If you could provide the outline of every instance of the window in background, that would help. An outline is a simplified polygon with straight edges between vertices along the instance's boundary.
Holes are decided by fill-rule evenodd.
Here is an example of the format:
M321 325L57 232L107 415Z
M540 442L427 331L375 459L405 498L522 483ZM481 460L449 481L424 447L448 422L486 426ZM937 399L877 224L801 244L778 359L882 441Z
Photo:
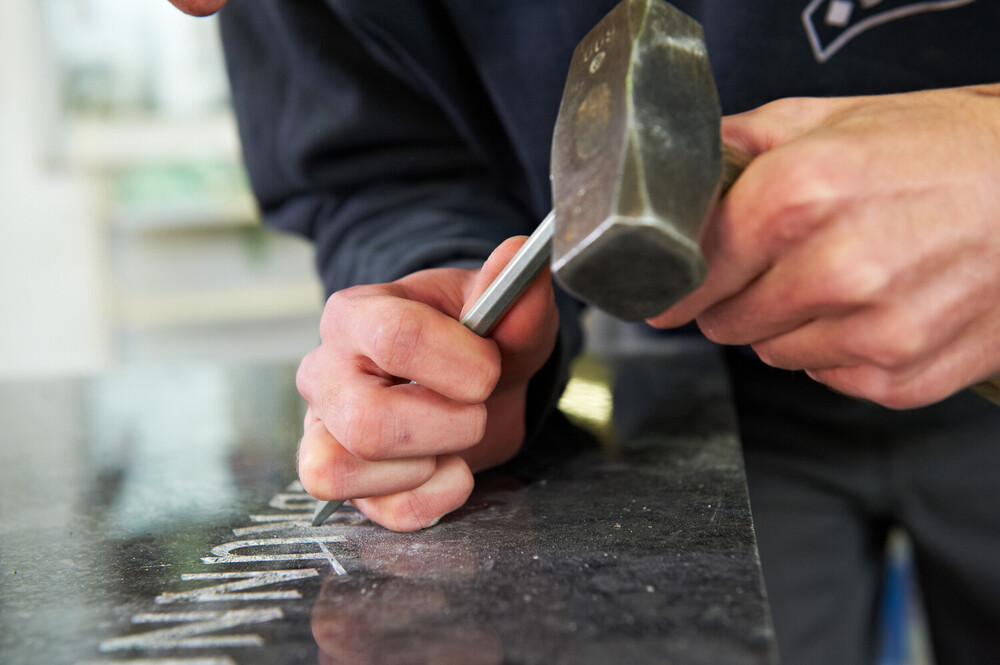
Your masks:
M228 104L228 87L215 18L197 19L182 14L162 0L5 0L6 31L0 19L0 38L27 31L30 37L2 47L4 53L16 56L19 64L2 70L23 84L21 124L32 126L18 135L31 136L15 169L25 173L35 191L14 213L0 206L0 217L19 230L12 244L31 251L20 259L26 268L54 257L49 269L28 281L29 296L13 294L13 285L0 285L0 299L19 297L22 303L17 344L0 349L0 374L92 369L109 363L187 359L296 359L315 344L322 294L314 273L311 248L301 240L272 233L261 226L240 160L235 126ZM67 323L55 300L64 284L88 284L72 299L94 340L81 347L79 335L54 338L39 333ZM71 184L72 195L48 211L38 204L52 179ZM63 251L55 252L51 238L62 238ZM32 225L17 224L30 215Z

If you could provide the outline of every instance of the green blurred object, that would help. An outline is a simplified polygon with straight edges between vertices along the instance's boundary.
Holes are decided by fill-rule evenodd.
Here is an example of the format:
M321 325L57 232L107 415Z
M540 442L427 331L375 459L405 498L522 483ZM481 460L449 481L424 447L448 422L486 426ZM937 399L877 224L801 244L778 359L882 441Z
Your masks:
M246 174L242 166L234 162L221 161L144 163L123 170L113 180L111 199L112 218L118 227L155 230L196 227L205 225L220 226L257 224L259 217L252 199Z

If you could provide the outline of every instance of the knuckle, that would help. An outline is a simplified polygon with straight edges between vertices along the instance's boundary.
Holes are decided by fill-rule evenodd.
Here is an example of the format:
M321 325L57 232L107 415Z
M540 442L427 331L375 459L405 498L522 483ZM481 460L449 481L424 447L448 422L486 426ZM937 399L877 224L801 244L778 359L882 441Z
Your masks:
M874 398L871 400L884 407L894 410L907 410L917 408L926 404L927 401L919 398L916 395L906 391L898 390L900 391L891 391L886 394Z
M462 498L463 503L471 494L474 488L475 481L473 475L470 473L465 473L459 478L455 482L456 491Z
M703 335L709 340L718 344L728 344L733 343L722 316L716 312L712 311L708 311L703 313L697 317L696 321L699 328Z
M792 275L797 277L793 289L788 290L787 297L801 307L815 309L821 314L831 309L839 309L876 304L884 299L889 288L892 276L890 268L872 256L871 248L863 246L861 241L853 234L830 233L824 235L822 242L814 242L799 255L799 264L805 260L806 271L802 272L802 265L795 264L798 271Z
M363 394L355 393L347 397L336 411L337 428L342 437L338 437L342 445L355 456L364 461L380 461L392 456L392 443L395 438L390 415L382 405Z
M468 384L470 391L470 401L477 403L485 402L495 390L500 380L502 372L502 363L499 352L495 344L491 344L492 352L479 355L480 360L476 371L470 374Z
M429 527L436 523L440 516L429 510L427 504L417 492L409 492L403 500L391 511L385 517L387 522L385 526L393 531L406 532L414 531Z
M853 390L858 396L881 405L886 406L893 401L893 392L888 373L882 370L871 368L865 368L864 370L857 372L853 382Z
M766 336L764 321L761 315L761 299L758 294L744 291L713 305L698 315L696 322L705 337L718 344L735 345L749 344L760 341Z
M443 516L462 505L472 491L474 483L471 473L450 479L448 490L451 500L443 503L440 498L433 493L428 494L418 491L407 492L388 510L383 515L383 525L392 530L402 532L409 532L427 528L436 524Z
M812 97L782 97L765 104L750 112L758 115L774 117L779 125L786 126L801 118L804 114L815 101Z
M296 387L301 396L308 402L312 402L312 399L315 395L315 386L317 382L317 374L319 362L317 358L320 349L316 348L305 355L296 372L295 381Z
M890 373L878 371L870 374L870 378L861 385L861 396L884 407L898 410L912 408L918 405L918 401L905 384L900 384L895 381Z
M812 99L803 97L785 97L772 101L736 116L752 122L755 132L767 137L771 143L784 143L801 131L803 119L810 107ZM729 118L723 118L723 128L730 122Z
M761 361L766 365L777 368L784 368L784 364L781 360L779 355L775 350L772 344L768 343L759 343L757 344L752 344L751 347Z
M884 390L882 377L875 374L870 368L854 367L840 367L823 370L812 371L808 373L813 379L846 396L878 402L878 396L882 394Z
M320 336L323 341L327 340L336 339L338 335L338 328L340 320L344 313L349 310L351 301L356 293L356 287L334 292L327 300L322 313L320 321Z
M477 404L472 407L469 427L470 432L467 440L470 446L477 444L482 440L486 433L488 418L488 410L485 404Z
M307 493L320 500L328 500L337 498L337 487L335 469L329 456L325 455L320 441L315 440L307 430L300 444L297 459L297 470L300 481Z
M833 243L817 254L817 275L822 276L816 280L818 288L817 293L822 304L851 306L863 305L873 302L882 293L889 283L890 276L887 268L873 261L861 259L855 247L845 243Z
M319 480L311 470L300 466L298 473L299 480L307 494L320 501L330 500L328 496L322 490Z
M766 208L766 225L758 231L767 238L770 244L780 247L796 245L812 235L817 227L825 223L830 217L834 203L842 186L838 173L824 155L824 151L821 147L816 152L805 155L792 151L784 157L788 164L782 164L780 170L783 180L782 187L769 190Z
M299 479L306 492L311 496L321 501L332 500L336 498L336 492L334 492L328 479L318 467L306 464L300 464L298 470Z
M867 356L874 365L885 369L901 369L909 366L915 362L919 356L917 345L903 340L895 340L890 343L882 343L869 349Z
M330 469L300 466L298 472L298 477L306 493L319 501L346 500L352 498L351 493L348 489L348 484L334 475L330 473Z
M873 402L889 409L900 410L915 408L929 403L930 399L919 391L913 380L905 380L896 372L875 367L858 367L835 373L829 376L820 378L821 382L842 393Z
M424 332L423 322L420 318L413 316L411 312L397 308L385 308L379 315L379 324L375 327L371 344L371 358L380 367L394 374L399 374L401 369L407 367L416 350L420 348Z
M301 446L297 461L297 472L300 481L307 493L318 499L317 493L320 489L319 474L317 471L317 465L313 464L311 459L307 458L301 454Z
M907 321L908 317L903 315L900 320L894 321L895 325L873 328L861 333L856 333L845 339L844 345L852 354L877 368L891 371L905 369L912 366L925 356L928 340L928 334L915 325Z

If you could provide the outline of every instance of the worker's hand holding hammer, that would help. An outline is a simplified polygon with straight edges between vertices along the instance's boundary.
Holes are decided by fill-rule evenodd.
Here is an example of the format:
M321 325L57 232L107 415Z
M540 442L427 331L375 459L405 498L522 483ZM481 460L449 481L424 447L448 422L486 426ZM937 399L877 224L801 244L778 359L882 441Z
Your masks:
M319 500L347 499L374 521L399 532L427 527L464 503L473 487L472 472L505 462L517 452L524 438L525 406L528 381L552 354L559 324L548 269L532 284L486 340L459 323L462 312L482 293L524 240L518 237L501 244L480 271L441 269L418 272L389 284L359 286L338 292L328 300L321 322L321 345L303 359L297 378L298 389L309 404L299 454L299 476L306 490Z
M756 156L707 223L701 243L710 270L703 286L650 322L663 328L695 319L709 339L726 344L750 344L764 362L781 368L806 370L811 377L839 391L893 407L915 407L939 400L1000 370L1000 85L860 98L783 100L723 121L723 141Z

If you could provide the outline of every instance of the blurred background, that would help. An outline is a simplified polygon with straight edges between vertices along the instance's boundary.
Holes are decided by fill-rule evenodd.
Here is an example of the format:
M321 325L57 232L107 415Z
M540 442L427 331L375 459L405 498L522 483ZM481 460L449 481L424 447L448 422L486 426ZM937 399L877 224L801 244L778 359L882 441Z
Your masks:
M3 0L0 11L0 379L86 373L121 364L211 358L217 360L296 360L316 344L323 293L314 275L311 247L304 241L262 228L243 170L215 17L198 20L184 15L162 0Z

